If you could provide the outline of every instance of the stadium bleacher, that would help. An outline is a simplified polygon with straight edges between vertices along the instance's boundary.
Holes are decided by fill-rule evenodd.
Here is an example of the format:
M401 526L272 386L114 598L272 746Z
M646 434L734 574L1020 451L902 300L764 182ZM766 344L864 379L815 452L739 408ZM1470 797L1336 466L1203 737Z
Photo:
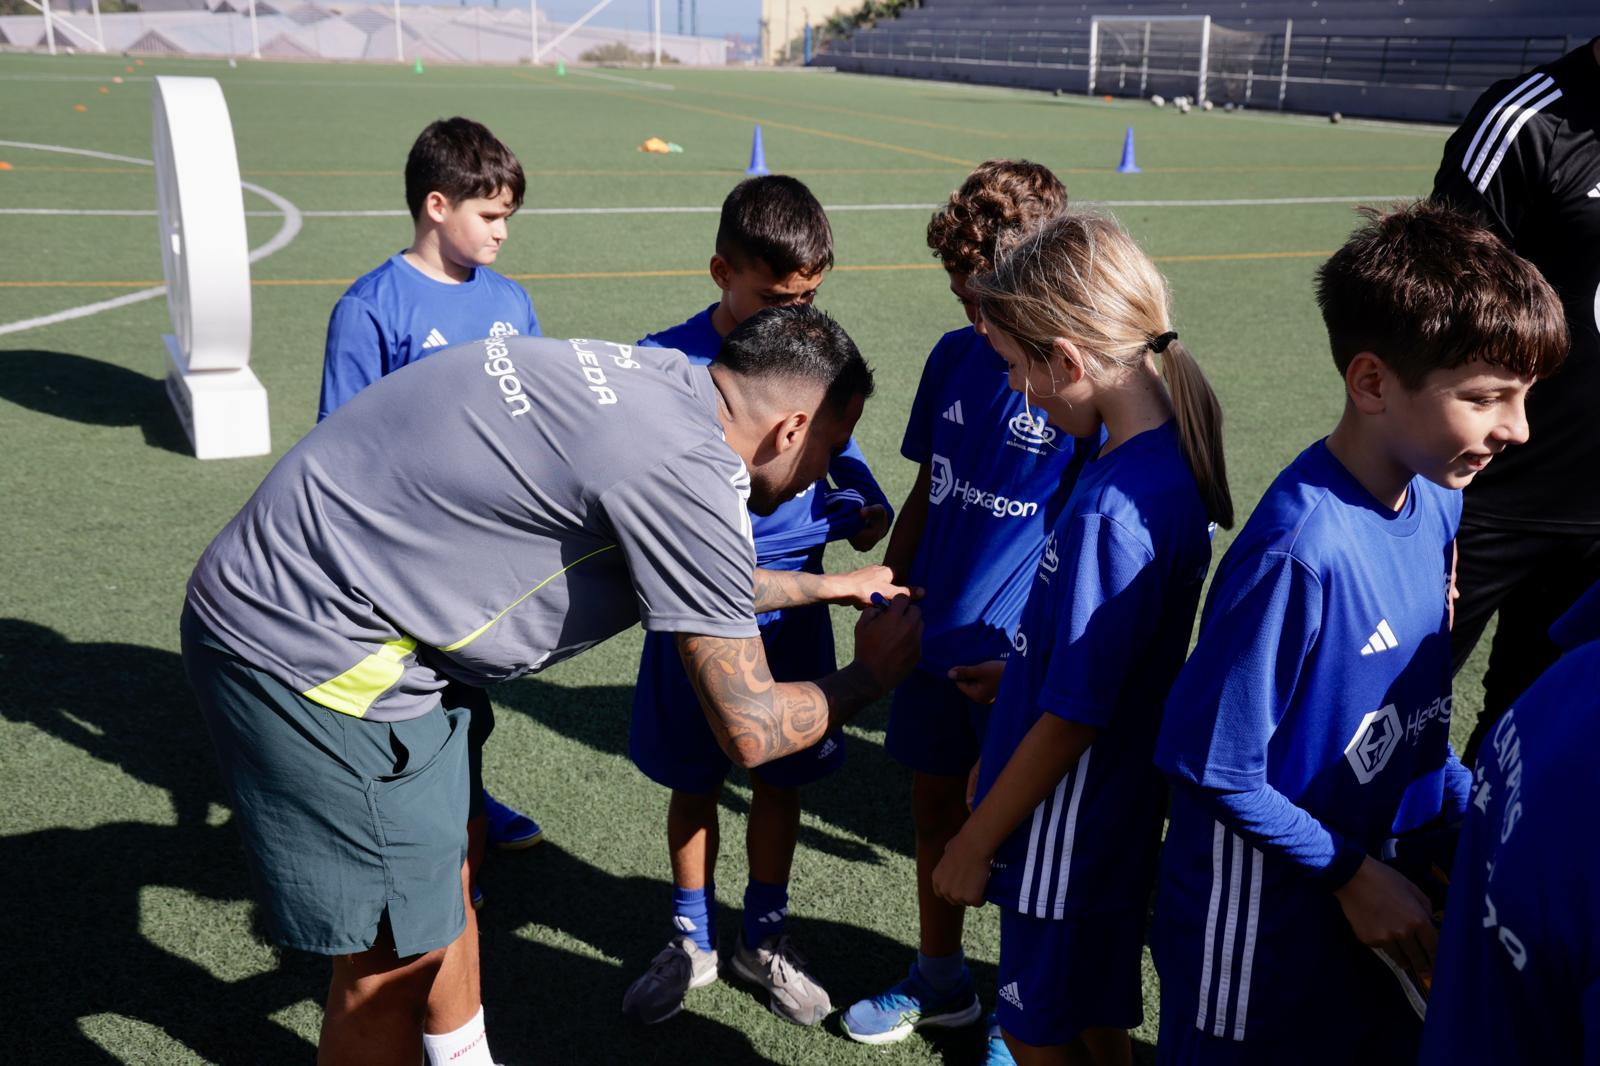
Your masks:
M1485 85L1563 53L1600 31L1600 22L1588 0L1165 0L1128 0L1118 3L923 0L921 6L826 45L814 62L848 71L1083 92L1090 90L1091 23L1098 17L1151 21L1158 40L1140 61L1142 21L1113 23L1118 39L1096 53L1093 91L1122 96L1178 93L1247 106L1442 121L1458 120ZM1200 92L1198 26L1190 21L1206 14L1212 19L1208 79Z

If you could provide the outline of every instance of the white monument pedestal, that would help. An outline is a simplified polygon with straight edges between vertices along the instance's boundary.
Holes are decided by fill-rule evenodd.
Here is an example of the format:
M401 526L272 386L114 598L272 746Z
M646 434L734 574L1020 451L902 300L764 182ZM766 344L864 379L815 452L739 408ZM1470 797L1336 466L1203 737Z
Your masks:
M231 122L221 88L213 78L156 77L152 123L161 247L173 333L162 335L168 352L166 390L199 459L253 456L271 452L266 391L249 367L252 316L248 252L241 186Z
M199 460L267 455L271 449L266 390L248 366L230 370L189 371L175 336L163 334L168 353L167 394Z

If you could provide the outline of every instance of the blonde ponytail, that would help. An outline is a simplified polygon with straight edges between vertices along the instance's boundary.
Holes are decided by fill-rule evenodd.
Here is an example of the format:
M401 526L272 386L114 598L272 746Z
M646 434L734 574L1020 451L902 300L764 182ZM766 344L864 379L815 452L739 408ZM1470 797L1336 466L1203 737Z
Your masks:
M1222 427L1224 418L1216 395L1193 356L1181 342L1173 338L1160 354L1162 375L1170 394L1182 449L1196 479L1208 516L1222 528L1232 528L1235 518L1226 472Z

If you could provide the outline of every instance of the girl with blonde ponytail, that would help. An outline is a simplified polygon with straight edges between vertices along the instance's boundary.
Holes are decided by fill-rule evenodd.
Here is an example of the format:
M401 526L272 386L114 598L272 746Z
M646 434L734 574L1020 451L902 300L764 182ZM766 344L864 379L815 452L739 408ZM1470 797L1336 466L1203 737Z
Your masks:
M1170 324L1166 282L1131 238L1110 219L1074 212L1056 217L1008 249L990 274L969 280L989 341L1009 365L1009 385L1067 435L1105 441L1081 471L1048 536L993 709L977 773L974 811L932 875L936 893L953 903L1002 907L998 1021L1018 1063L1130 1062L1129 1030L1142 1021L1140 956L1166 793L1151 757L1165 696L1184 658L1210 555L1209 526L1232 524L1233 513L1223 465L1220 412L1213 392Z

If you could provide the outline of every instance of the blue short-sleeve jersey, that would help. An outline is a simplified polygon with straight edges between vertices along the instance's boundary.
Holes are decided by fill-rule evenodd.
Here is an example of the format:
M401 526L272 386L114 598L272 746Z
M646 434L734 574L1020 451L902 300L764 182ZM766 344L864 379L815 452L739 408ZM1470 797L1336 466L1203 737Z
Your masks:
M524 287L487 268L478 266L464 283L450 284L429 277L407 262L402 251L356 281L337 302L329 320L318 419L323 419L371 383L406 365L449 346L492 336L540 336L539 324L529 297Z
M976 330L970 327L945 333L927 359L902 443L902 453L909 461L930 465L929 507L925 526L909 575L909 583L927 589L921 607L924 623L922 668L942 677L950 667L1007 656L1033 578L1055 504L1074 470L1075 441L1028 409L1023 396L1009 389L1006 363Z
M1421 1061L1427 1066L1471 1062L1600 1064L1600 849L1594 848L1592 763L1600 744L1600 648L1599 587L1558 623L1573 635L1580 624L1590 641L1560 658L1497 723L1479 755L1471 799L1457 849L1430 999ZM1555 627L1551 635L1561 644L1569 643Z
M868 466L864 455L852 436L844 450L829 463L829 482L818 482L793 499L781 504L772 514L752 516L758 566L767 569L820 571L822 550L827 541L851 537L863 527L860 512L864 506L877 504L893 511ZM674 348L684 353L692 362L705 365L715 360L723 339L711 322L715 304L678 325L646 336L639 342L641 346Z
M1169 695L1154 758L1175 783L1153 934L1165 999L1188 999L1201 1030L1232 1039L1303 1023L1307 1009L1332 1019L1351 1007L1358 945L1339 911L1328 876L1348 877L1364 853L1377 855L1387 837L1436 817L1445 805L1446 776L1462 772L1447 743L1451 701L1447 600L1454 539L1461 511L1461 495L1414 476L1398 512L1378 502L1319 441L1307 449L1273 482L1216 570L1196 645ZM1257 797L1264 822L1235 825L1216 797Z
M1154 874L1154 855L1166 798L1162 779L1150 763L1164 698L1183 661L1210 557L1209 521L1175 425L1171 420L1086 463L1045 543L986 733L977 794L980 804L1028 731L1046 712L1097 728L1096 739L1056 788L995 852L988 892L989 900L1037 917L1054 918L1144 906Z

